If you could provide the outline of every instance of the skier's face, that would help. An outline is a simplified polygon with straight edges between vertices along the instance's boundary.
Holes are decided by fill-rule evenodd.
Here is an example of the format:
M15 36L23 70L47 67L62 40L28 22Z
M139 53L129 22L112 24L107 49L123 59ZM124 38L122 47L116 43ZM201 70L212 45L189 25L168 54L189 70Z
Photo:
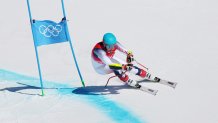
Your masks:
M112 51L114 49L114 45L105 45L107 51Z

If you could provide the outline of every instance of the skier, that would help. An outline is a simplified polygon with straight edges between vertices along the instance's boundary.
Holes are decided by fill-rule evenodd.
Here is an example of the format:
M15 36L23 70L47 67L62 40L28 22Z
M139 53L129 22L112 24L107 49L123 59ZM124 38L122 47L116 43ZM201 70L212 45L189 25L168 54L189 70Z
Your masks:
M105 75L106 74L114 73L120 80L126 83L131 86L136 88L140 88L142 86L135 81L129 78L129 76L123 71L127 71L136 75L140 76L141 78L145 78L149 80L154 80L155 78L151 76L151 74L147 71L143 69L133 65L132 63L134 60L132 52L124 48L117 40L114 34L110 33L106 33L103 37L103 41L97 43L94 47L92 51L92 63L94 68L97 73ZM115 53L117 50L126 55L127 55L127 57L126 62L122 60L115 56Z

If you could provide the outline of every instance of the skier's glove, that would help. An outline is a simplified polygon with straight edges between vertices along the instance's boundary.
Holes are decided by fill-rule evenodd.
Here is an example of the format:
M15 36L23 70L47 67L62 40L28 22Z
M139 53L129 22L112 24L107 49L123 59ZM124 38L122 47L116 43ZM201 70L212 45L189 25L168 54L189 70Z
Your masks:
M128 51L127 54L126 62L129 64L131 64L134 60L132 51Z
M133 65L134 64L123 64L122 66L122 70L126 71L130 71L132 69Z

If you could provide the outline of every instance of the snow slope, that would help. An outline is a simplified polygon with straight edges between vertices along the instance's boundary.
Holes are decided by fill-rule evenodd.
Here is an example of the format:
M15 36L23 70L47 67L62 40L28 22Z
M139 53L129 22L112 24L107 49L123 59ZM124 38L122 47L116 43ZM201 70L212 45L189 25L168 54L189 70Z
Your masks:
M148 0L110 0L75 1L65 0L67 14L69 22L69 28L75 50L78 60L87 88L85 89L80 88L81 84L67 43L45 46L39 48L40 60L42 65L43 77L46 89L45 90L46 96L43 97L39 96L40 92L38 79L38 74L36 61L28 15L26 1L16 1L9 0L1 2L0 7L1 18L0 41L0 122L3 123L47 123L89 122L91 123L114 122L173 123L213 123L218 122L218 115L217 110L218 96L217 81L216 76L218 72L218 41L217 31L218 29L218 2L213 0L204 1L202 0L186 0L180 1L176 0L158 0L154 1ZM117 79L113 79L109 84L108 88L104 88L105 83L110 75L102 76L95 73L91 65L90 57L90 53L94 44L101 40L102 36L105 32L113 32L121 43L133 51L136 59L147 66L153 74L163 78L179 82L178 86L175 90L163 85L144 83L142 84L151 88L159 90L158 95L154 96L128 87L122 83ZM50 19L58 21L62 18L60 0L30 0L34 19Z

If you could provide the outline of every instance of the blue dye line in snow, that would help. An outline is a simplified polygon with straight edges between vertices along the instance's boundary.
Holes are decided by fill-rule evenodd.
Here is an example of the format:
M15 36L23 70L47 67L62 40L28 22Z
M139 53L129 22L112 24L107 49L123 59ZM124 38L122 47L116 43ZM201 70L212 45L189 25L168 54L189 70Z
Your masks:
M63 84L55 82L48 81L44 81L44 83L43 83L45 88L57 88L57 93L65 95L70 95L71 97L75 97L85 101L86 102L93 105L97 108L99 109L108 116L115 122L120 123L143 123L145 122L139 119L141 118L139 118L133 114L124 107L123 107L116 103L106 98L105 96L101 95L89 95L83 94L85 95L78 95L71 92L76 89L76 88L66 84ZM32 86L38 87L39 89L39 79L36 78L23 75L13 72L1 69L0 70L0 81L14 82L18 82ZM87 91L83 88L81 88L80 91Z

